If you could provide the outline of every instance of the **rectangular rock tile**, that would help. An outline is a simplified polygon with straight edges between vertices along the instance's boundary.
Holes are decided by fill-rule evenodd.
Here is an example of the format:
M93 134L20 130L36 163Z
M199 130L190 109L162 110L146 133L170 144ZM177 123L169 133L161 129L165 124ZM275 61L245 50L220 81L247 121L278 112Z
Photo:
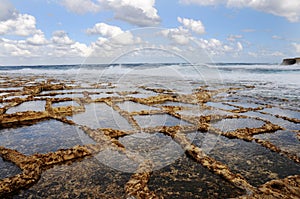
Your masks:
M4 146L4 147L17 150L22 153L27 155L31 155L35 153L43 153L54 152L60 149L64 149L72 147L76 145L88 144L89 143L94 143L83 131L74 126L69 125L55 120L50 120L46 121L43 121L33 125L2 129L0 131L0 146Z
M217 160L227 165L231 171L235 173L239 173L246 178L249 183L255 186L261 185L270 180L275 179L284 178L290 175L294 175L299 174L300 169L300 165L289 159L269 150L254 142L247 142L242 140L234 139L229 139L225 137L221 136L217 136L212 134L208 134L198 133L194 138L193 143L202 149L207 154Z

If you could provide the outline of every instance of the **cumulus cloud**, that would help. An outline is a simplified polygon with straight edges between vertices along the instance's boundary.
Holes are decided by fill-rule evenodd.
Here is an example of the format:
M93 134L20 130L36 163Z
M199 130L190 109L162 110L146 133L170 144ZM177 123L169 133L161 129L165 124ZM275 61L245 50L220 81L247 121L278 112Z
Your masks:
M11 56L19 57L19 56L23 57L27 57L32 55L32 54L28 48L25 41L21 40L22 41L11 40L3 38L1 39L0 40L0 54L2 57Z
M190 39L190 34L188 30L183 28L184 27L177 27L179 28L166 29L161 31L161 33L163 36L168 38L175 42L177 44L183 45L187 45L189 43Z
M155 7L155 0L137 0L133 1L129 0L100 0L96 1L88 0L63 0L61 4L66 7L69 11L74 12L78 14L83 14L89 12L98 12L102 10L111 10L114 14L114 18L125 21L132 24L140 26L154 26L160 24L160 18Z
M51 40L54 44L63 45L67 45L74 44L75 42L69 38L69 37L65 31L59 30L61 31L57 31L53 32Z
M272 14L278 16L284 17L291 22L298 22L300 19L300 12L299 14L300 6L300 1L296 0L285 0L287 1L279 0L210 0L206 1L200 0L180 0L181 3L188 4L197 4L203 6L213 5L224 4L228 7L243 8L251 8L260 11Z
M93 28L88 28L86 32L89 34L99 34L105 37L113 37L122 34L123 32L120 27L110 25L103 23L96 23Z
M215 5L219 4L224 3L224 0L204 0L206 1L200 0L180 0L181 3L186 4L196 4L206 6L211 5Z
M129 45L139 43L142 41L139 37L134 37L134 36L131 32L127 31L123 31L120 27L116 26L109 25L104 23L96 23L93 28L90 28L85 31L89 34L97 34L101 35L98 39L93 45L99 46L103 46L104 43L111 43L105 45Z
M103 37L99 37L96 41L97 42L93 42L92 45L101 46L103 46L107 41L108 43L108 39Z
M284 1L280 0L266 0L262 1L246 0L228 0L227 6L232 7L248 7L261 11L269 13L274 15L283 17L287 18L290 22L295 22L299 21L300 13L299 14L300 6L300 1L292 0L288 0Z
M48 40L45 36L44 32L36 28L36 21L35 17L28 14L19 13L10 3L4 0L0 0L0 35L4 36L0 40L0 54L1 60L4 64L13 63L20 63L24 64L26 59L30 63L34 60L44 60L44 63L51 62L54 58L69 59L67 58L80 59L88 55L91 51L91 47L79 42L72 40L65 31L57 31L53 32L52 37ZM7 36L20 36L24 39L9 39L4 37Z
M224 42L218 39L214 38L209 39L199 38L194 36L190 33L191 29L187 29L182 26L177 27L179 28L174 28L162 30L160 34L174 43L170 44L172 45L172 49L178 49L175 51L179 52L180 49L186 48L188 49L190 54L195 53L195 49L201 49L207 52L209 55L214 56L219 56L223 55L232 56L236 56L241 52L244 50L242 43L232 39L233 40L227 40L227 42ZM241 38L241 36L232 36L232 38ZM177 19L182 22L185 20L181 19ZM198 56L200 55L196 55L194 56Z
M0 21L0 35L9 35L28 36L33 34L37 32L36 25L36 21L35 17L32 16L27 14L21 14L15 13L10 17L13 17L4 21Z
M205 29L201 21L199 20L190 19L178 17L178 19L177 17L178 22L182 23L184 27L189 29L198 34L202 34L205 33Z
M220 56L225 55L228 57L235 57L239 55L244 49L244 48L241 42L232 41L228 42L224 42L218 39L214 38L208 39L199 38L194 38L193 40L198 46L204 50L209 54L212 56Z
M33 45L44 45L48 43L47 39L45 37L44 33L42 31L38 30L34 35L26 40L28 44Z
M119 45L131 45L141 43L142 41L140 37L135 37L131 32L127 31L122 34L112 38L112 42Z
M89 56L92 51L92 49L88 46L85 44L77 42L74 43L70 46L71 52L74 56L86 57Z
M275 56L275 58L287 56L282 52L278 51L272 51L264 49L262 50L260 50L256 52L248 52L247 54L251 57L258 59L262 57L267 58L265 57L270 57L274 58Z
M42 61L41 64L58 63L62 63L66 60L70 59L69 60L74 63L82 61L86 57L93 51L91 47L79 42L73 42L67 41L66 37L61 33L54 33L55 37L60 37L57 35L61 35L60 38L65 38L58 41L54 39L45 42L41 34L37 40L34 36L30 38L34 40L32 42L30 39L22 40L13 40L2 38L0 38L0 53L1 61L5 64L11 63L26 64L31 63L36 64ZM7 62L4 61L7 60Z
M205 50L211 55L214 55L223 54L225 50L226 51L232 50L233 49L228 46L223 44L220 40L213 38L208 40L202 38L198 39L194 39L194 40L201 48Z
M158 16L156 8L154 8L155 2L155 0L137 0L133 1L129 0L109 0L111 1L104 0L100 0L100 1L103 5L109 9L113 10L115 14L115 18L118 19L123 20L136 25L141 26L154 26L159 24L160 22L160 17Z
M68 9L70 11L78 14L82 14L90 12L95 12L93 13L100 11L100 5L90 0L62 0L61 2L61 6L62 5Z

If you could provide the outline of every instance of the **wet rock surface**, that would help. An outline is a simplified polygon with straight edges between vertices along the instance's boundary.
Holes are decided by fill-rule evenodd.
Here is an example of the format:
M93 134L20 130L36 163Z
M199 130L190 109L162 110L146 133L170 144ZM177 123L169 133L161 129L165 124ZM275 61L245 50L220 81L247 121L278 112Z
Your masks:
M14 175L18 174L22 172L17 166L12 163L7 161L3 161L2 157L1 159L0 157L0 175L1 179L13 176Z
M300 185L299 126L300 111L294 101L274 97L270 98L258 95L252 96L255 86L237 84L208 86L201 82L193 82L194 89L190 92L184 92L183 87L177 90L173 85L168 88L154 84L140 86L136 84L127 87L116 82L89 82L88 80L80 82L66 78L52 78L45 76L22 76L13 78L2 75L0 85L0 197L7 198L181 198L300 198Z

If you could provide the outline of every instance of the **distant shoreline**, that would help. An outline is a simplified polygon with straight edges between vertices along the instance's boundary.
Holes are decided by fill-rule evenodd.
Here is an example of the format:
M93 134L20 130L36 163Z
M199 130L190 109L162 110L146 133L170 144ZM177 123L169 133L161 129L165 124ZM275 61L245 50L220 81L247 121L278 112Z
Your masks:
M33 65L35 64L29 65L0 65L0 70L1 68L10 67L37 67L35 68L44 67L72 67L85 66L83 65L90 66L97 66L95 65L104 66L112 66L125 65L123 66L130 65L132 66L137 65L135 66L142 65L156 65L160 64L167 65L179 65L177 64L183 65L190 64L195 65L199 64L214 65L218 66L235 65L280 65L280 63L270 63L264 62L266 63L260 62L262 63L248 62L226 62L206 63L167 63L163 62L161 63L157 62L151 63L144 63L140 62L142 63L102 63L96 64L98 63L88 64L39 64Z
M280 64L283 65L289 65L300 64L300 57L295 57L297 58L287 58L283 59L282 63Z

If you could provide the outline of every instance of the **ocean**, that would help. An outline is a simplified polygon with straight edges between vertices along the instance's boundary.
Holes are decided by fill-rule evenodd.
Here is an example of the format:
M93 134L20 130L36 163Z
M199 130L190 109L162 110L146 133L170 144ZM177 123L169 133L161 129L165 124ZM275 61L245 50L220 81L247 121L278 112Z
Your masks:
M252 197L259 193L262 198L283 183L291 189L293 185L289 179L298 179L300 168L300 65L283 66L278 64L252 63L226 63L204 64L176 63L147 63L117 64L40 65L36 66L0 66L0 197L27 198L61 197L128 198L132 191L136 191L145 196L159 196L167 198L230 198L242 196ZM258 192L259 186L264 186L267 192Z
M256 94L263 95L286 98L289 98L293 100L299 100L300 92L299 88L300 86L300 66L298 65L285 66L277 64L255 63L218 63L212 64L162 63L148 64L137 63L133 64L114 64L86 65L82 64L74 65L49 65L27 66L0 66L0 74L5 74L14 76L39 75L43 75L55 77L60 77L74 79L88 79L98 81L102 78L104 80L114 78L119 82L118 78L128 76L130 76L137 81L139 78L148 77L150 82L156 77L164 78L176 77L182 80L190 81L188 80L202 81L208 84L211 83L239 83L250 84L256 86L261 87L261 90L256 90Z

